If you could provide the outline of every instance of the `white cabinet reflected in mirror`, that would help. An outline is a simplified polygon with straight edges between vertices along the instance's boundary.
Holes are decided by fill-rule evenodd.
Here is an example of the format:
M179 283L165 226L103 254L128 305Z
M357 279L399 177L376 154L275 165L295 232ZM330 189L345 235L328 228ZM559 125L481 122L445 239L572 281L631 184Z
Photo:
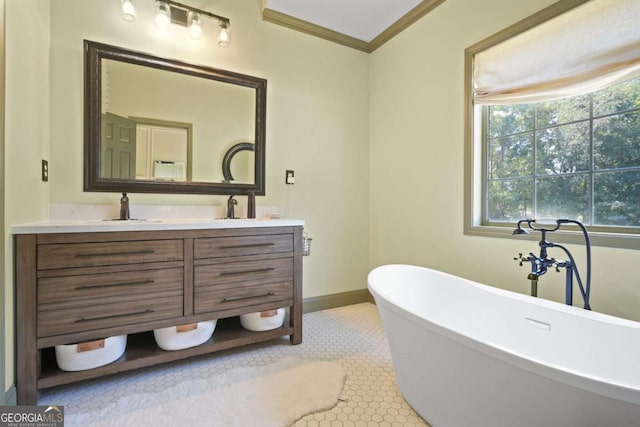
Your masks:
M222 70L188 64L85 40L85 191L114 191L223 194L264 194L264 151L266 88L266 80ZM223 174L223 160L227 152L239 144L251 144L254 149L235 156L231 165L233 180Z
M192 124L174 125L162 125L136 120L136 179L147 180L151 179L175 181L192 181Z

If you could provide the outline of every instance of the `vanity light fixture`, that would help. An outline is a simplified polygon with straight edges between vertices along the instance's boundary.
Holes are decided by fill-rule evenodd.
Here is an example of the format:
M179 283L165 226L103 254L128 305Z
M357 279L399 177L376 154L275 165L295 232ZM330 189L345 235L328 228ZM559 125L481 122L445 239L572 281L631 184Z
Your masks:
M162 30L166 30L170 27L171 21L171 12L169 4L164 1L157 1L155 11L155 23L158 29Z
M189 10L188 15L188 22L187 24L189 33L192 38L197 39L201 38L202 34L202 26L200 14Z
M221 30L217 40L218 45L222 47L228 47L230 43L230 39L229 24L230 23L221 21L219 23Z
M121 11L121 17L125 20L129 22L131 22L135 21L136 17L136 12L135 7L133 3L133 0L122 0Z
M197 39L201 37L203 33L202 15L208 17L217 21L220 28L220 33L217 39L218 45L224 47L228 47L230 43L230 19L225 17L171 0L156 0L155 21L157 27L162 30L168 29L171 23L187 27L189 33L192 38ZM135 21L136 15L133 0L122 0L122 18L130 22Z

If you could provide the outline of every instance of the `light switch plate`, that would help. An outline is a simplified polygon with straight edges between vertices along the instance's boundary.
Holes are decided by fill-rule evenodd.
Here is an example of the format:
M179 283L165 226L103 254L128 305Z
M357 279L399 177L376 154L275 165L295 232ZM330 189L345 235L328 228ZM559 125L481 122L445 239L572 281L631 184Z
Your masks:
M48 165L48 161L43 159L42 162L41 166L42 176L42 181L44 182L48 182L49 172Z
M285 183L289 185L293 185L295 183L294 172L293 170L286 170L285 179Z

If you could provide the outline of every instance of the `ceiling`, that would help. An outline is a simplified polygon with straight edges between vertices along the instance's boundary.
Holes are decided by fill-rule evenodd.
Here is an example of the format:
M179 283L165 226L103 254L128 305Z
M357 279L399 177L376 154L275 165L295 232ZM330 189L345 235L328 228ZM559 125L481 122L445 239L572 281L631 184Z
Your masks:
M268 0L266 7L272 10L277 11L364 41L369 42L422 1L419 0L382 0L378 1L364 0L314 0L310 1L290 0Z
M370 53L446 0L264 0L263 20L281 25Z

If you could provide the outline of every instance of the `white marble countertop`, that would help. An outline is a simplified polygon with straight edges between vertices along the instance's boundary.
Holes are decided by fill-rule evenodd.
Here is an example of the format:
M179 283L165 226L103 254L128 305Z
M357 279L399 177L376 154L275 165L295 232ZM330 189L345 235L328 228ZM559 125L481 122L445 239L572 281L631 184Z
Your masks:
M266 227L304 226L304 220L288 219L272 219L268 218L248 219L224 219L202 218L166 219L153 219L135 219L123 221L117 220L52 220L15 225L11 229L12 234L68 233L93 232L141 231L176 230L205 229Z

